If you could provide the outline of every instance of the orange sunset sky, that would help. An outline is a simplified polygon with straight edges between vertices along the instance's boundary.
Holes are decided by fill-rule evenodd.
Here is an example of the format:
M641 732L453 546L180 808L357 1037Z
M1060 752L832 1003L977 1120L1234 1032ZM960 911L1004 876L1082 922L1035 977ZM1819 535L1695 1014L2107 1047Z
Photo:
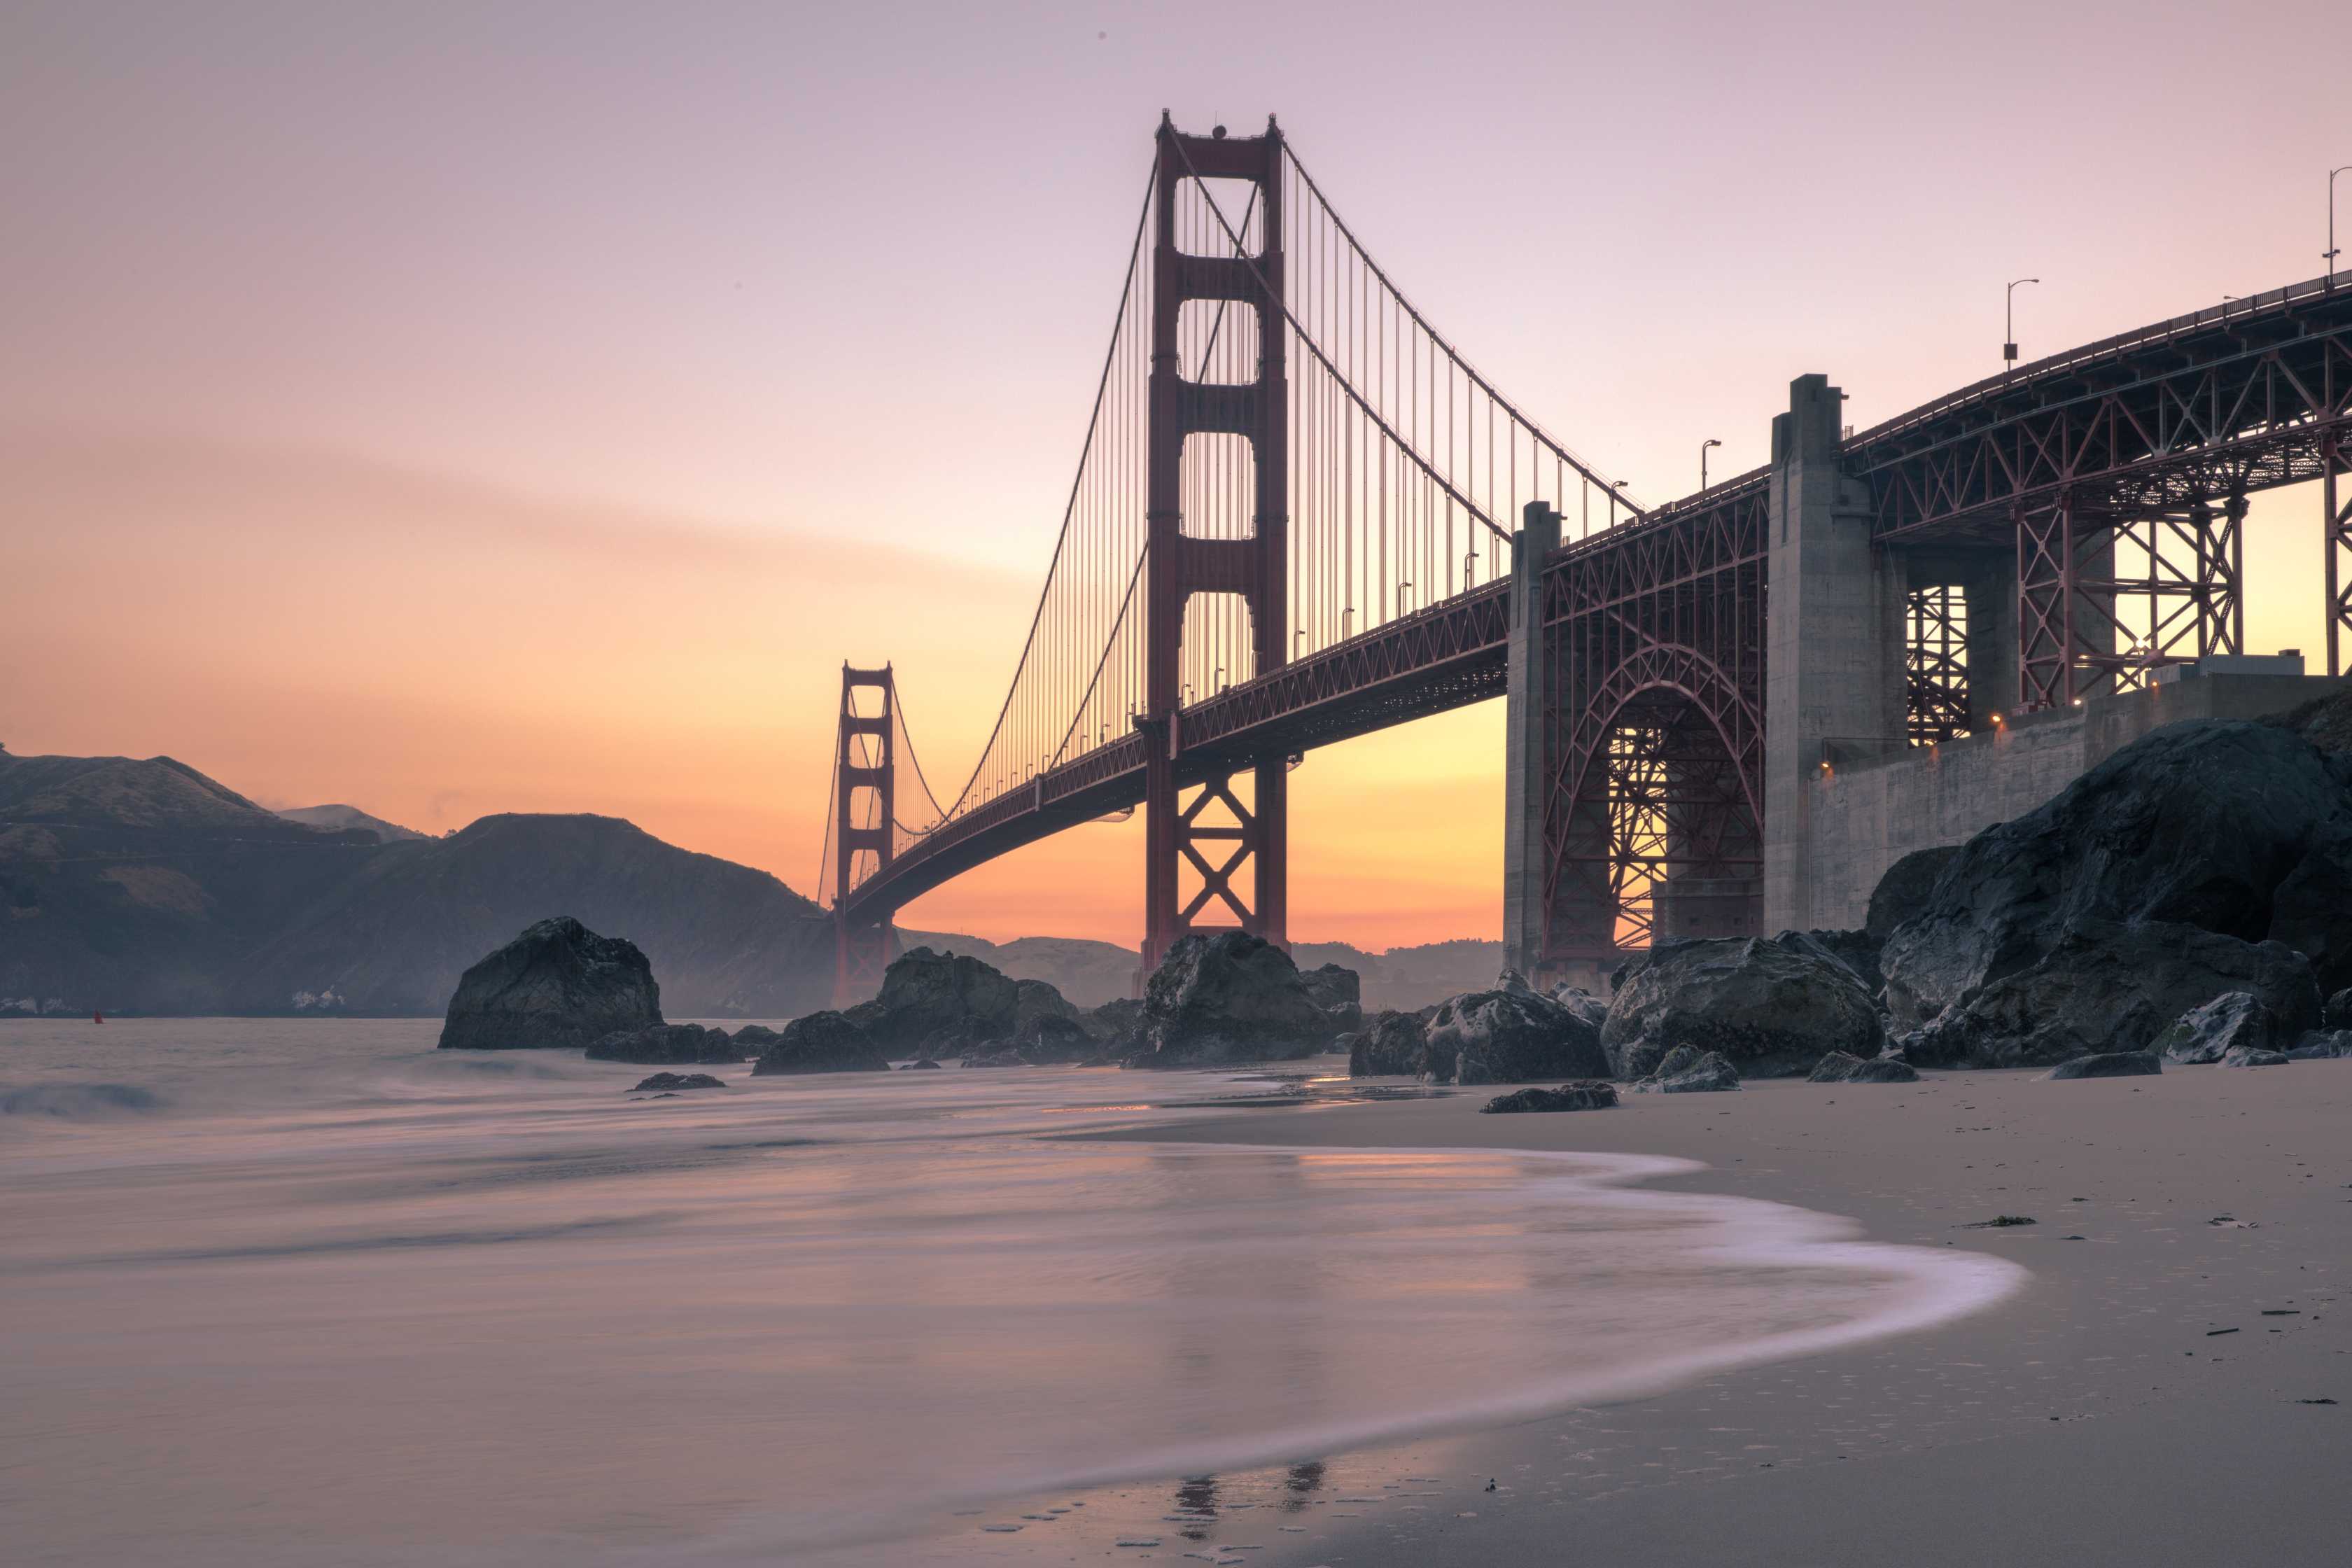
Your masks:
M2037 5L0 5L0 739L13 752L172 754L273 806L342 801L431 832L500 810L605 812L814 891L840 661L893 662L927 769L944 795L971 762L1017 657L1078 450L1159 112L1253 131L1273 110L1339 208L1412 300L1516 402L1649 500L1694 489L1702 438L1720 476L1757 465L1791 376L1826 372L1866 426L1999 367L2003 282L2020 276L2018 332L2027 358L2322 270L2326 169L2352 162L2340 13L2321 0L2242 6ZM1314 753L1293 779L1293 935L1378 946L1499 932L1499 703ZM988 935L1139 936L1139 827L1081 828L964 877L908 909L904 924ZM2319 647L2318 502L2308 488L2258 498L2249 524L2249 648Z

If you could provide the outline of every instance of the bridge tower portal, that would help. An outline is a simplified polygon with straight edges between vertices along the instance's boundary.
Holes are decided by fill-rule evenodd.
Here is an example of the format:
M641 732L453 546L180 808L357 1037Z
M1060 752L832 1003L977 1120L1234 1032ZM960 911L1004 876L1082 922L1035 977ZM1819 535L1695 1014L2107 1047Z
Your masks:
M1146 711L1137 718L1150 744L1146 772L1146 918L1141 959L1147 975L1179 938L1195 931L1238 928L1286 946L1286 756L1186 757L1182 730L1183 635L1188 603L1196 595L1234 595L1246 607L1253 668L1227 672L1233 683L1268 674L1287 659L1289 482L1282 136L1271 118L1261 137L1183 135L1164 114L1158 132L1147 452ZM1251 453L1247 531L1232 518L1213 522L1214 495L1185 493L1186 442L1194 437L1241 438ZM1254 380L1208 380L1208 357L1188 375L1181 323L1187 302L1207 302L1220 331L1251 334L1258 347ZM1189 226L1209 238L1203 255L1180 246L1180 197L1195 216L1210 202L1212 222ZM1254 323L1225 321L1226 312L1254 314ZM1240 196L1216 196L1208 181Z
M846 913L849 894L860 870L877 870L890 863L894 851L896 701L893 668L860 669L843 666L833 812L836 957L834 999L836 1007L848 1005L875 993L896 950L896 933L888 919L861 921ZM860 713L857 699L861 690L879 693L872 713ZM861 866L859 857L871 855L870 865Z

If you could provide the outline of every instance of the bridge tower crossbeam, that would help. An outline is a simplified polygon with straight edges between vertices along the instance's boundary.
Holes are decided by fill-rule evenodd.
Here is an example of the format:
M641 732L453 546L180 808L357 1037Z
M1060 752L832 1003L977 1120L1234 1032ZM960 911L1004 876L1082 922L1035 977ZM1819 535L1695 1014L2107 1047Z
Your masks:
M849 894L859 878L859 857L871 855L871 871L889 866L895 852L895 760L897 720L894 668L858 669L844 662L838 721L832 845L836 959L834 991L835 1005L844 1007L877 991L896 947L896 934L889 918L862 920L850 912ZM879 692L877 711L859 713L858 692Z
M1184 934L1234 926L1276 942L1286 942L1286 756L1243 758L1213 770L1190 802L1180 799L1177 770L1184 750L1182 643L1187 605L1196 594L1238 595L1248 611L1254 668L1235 680L1267 676L1287 659L1289 471L1284 258L1284 158L1282 136L1271 120L1263 136L1184 135L1163 115L1155 181L1147 461L1146 710L1135 721L1147 738L1144 973ZM1255 478L1250 531L1187 529L1187 515L1206 516L1210 497L1187 497L1183 480L1187 438L1221 434L1247 441ZM1255 380L1212 383L1185 375L1179 323L1190 300L1255 312L1258 356ZM1255 189L1235 237L1258 236L1255 254L1191 254L1179 247L1178 202L1187 184L1212 180L1244 182ZM1198 887L1186 896L1187 868Z

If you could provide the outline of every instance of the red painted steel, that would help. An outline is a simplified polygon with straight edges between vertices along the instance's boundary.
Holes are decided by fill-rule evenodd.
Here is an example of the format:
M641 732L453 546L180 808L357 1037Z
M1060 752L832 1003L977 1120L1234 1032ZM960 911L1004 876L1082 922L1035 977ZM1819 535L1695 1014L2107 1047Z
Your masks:
M1255 679L1279 668L1288 652L1288 395L1284 306L1284 145L1276 126L1254 138L1186 136L1164 116L1159 130L1150 382L1146 584L1147 710L1138 721L1149 749L1145 768L1146 863L1142 968L1148 973L1172 942L1195 931L1239 928L1278 942L1286 941L1286 769L1283 755L1248 759L1205 779L1192 802L1182 801L1179 770L1189 739L1182 701L1182 640L1187 605L1198 594L1236 595L1248 608ZM1203 515L1208 500L1185 495L1184 450L1188 437L1237 435L1250 443L1255 503L1248 537L1207 538L1185 531L1188 500ZM1255 311L1259 358L1254 381L1210 384L1186 378L1179 350L1181 307L1193 300L1223 301ZM1190 256L1178 247L1177 197L1186 180L1245 181L1252 185L1261 248L1248 256ZM1243 770L1254 775L1247 806L1233 785ZM1199 888L1185 897L1188 868Z
M836 965L834 989L835 1006L845 1006L874 993L896 948L888 908L877 913L858 908L851 899L859 855L873 854L877 875L893 862L896 798L896 696L893 668L860 669L843 665L833 809ZM878 712L860 715L856 695L863 689L879 693Z

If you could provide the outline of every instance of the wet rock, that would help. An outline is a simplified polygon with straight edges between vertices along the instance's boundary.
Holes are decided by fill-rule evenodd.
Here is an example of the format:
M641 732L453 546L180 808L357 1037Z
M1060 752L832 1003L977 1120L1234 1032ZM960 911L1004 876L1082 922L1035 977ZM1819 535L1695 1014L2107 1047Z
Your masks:
M631 1093L656 1091L664 1093L709 1089L722 1089L727 1087L723 1080L708 1074L661 1072L651 1075L635 1085Z
M1958 853L1959 846L1943 846L1914 851L1898 858L1882 876L1869 900L1864 930L1875 947L1882 947L1898 926L1927 910L1937 879Z
M1106 1002L1091 1009L1082 1010L1078 1016L1079 1023L1098 1041L1114 1042L1128 1039L1137 1032L1141 1022L1142 1005L1139 999L1122 997Z
M1240 931L1189 935L1176 942L1149 979L1129 1067L1159 1068L1298 1058L1321 1052L1339 1030L1305 984L1289 955L1278 946Z
M761 1052L753 1064L753 1075L794 1075L846 1071L888 1071L889 1064L885 1051L866 1030L839 1012L824 1010L791 1020L773 1045Z
M1101 1045L1074 1016L1043 1013L1027 1019L1017 1028L1013 1044L1016 1054L1032 1065L1067 1064L1092 1059L1101 1053Z
M1609 1108L1620 1103L1615 1086L1601 1079L1563 1085L1556 1089L1529 1088L1496 1097L1482 1109L1482 1113L1512 1113L1577 1110Z
M2352 1030L2323 1029L2305 1032L2286 1052L2291 1059L2327 1059L2352 1056Z
M1507 987L1461 994L1444 1001L1426 1026L1423 1074L1433 1081L1471 1085L1606 1075L1609 1067L1597 1029L1585 1016L1528 987Z
M2246 991L2231 991L2186 1012L2158 1036L2149 1047L2173 1064L2197 1065L2216 1063L2235 1048L2272 1049L2277 1034L2275 1018L2258 998Z
M2057 1080L2158 1075L2162 1071L2161 1059L2151 1051L2132 1051L2088 1054L2060 1063L2044 1076L2047 1080Z
M1391 1076L1419 1076L1428 1068L1425 1025L1418 1014L1385 1011L1373 1015L1351 1039L1349 1048L1349 1072L1351 1077Z
M778 1031L761 1025L743 1025L732 1032L733 1042L746 1059L752 1058L779 1042L782 1037Z
M575 919L561 917L538 922L464 972L450 1003L438 1047L450 1049L584 1048L610 1034L662 1024L658 989L646 956L633 943L591 932Z
M2291 1034L2317 1022L2312 975L2331 988L2352 980L2352 757L2326 756L2287 727L2203 720L2164 727L2119 750L2032 812L1979 833L1958 850L1936 879L1923 910L1891 931L1881 955L1887 1007L1898 1030L1932 1025L1946 1059L1987 1067L2057 1061L2082 1050L2145 1046L2182 1013L2231 989L2252 991ZM2273 942L2304 960L2299 971L2263 950Z
M1906 1054L1921 1065L1998 1067L2048 1066L2086 1054L2147 1049L2183 1014L2231 991L2250 992L2290 1033L2298 1033L2316 1016L2317 998L2305 958L2282 942L2251 942L2187 925L2147 921L2129 924L2085 920L2061 931L2047 952L1980 985L1928 1026L1923 1039L1907 1045Z
M2225 1068L2253 1068L2288 1065L2291 1058L2285 1054L2273 1049L2241 1046L2231 1048L2221 1059L2220 1065Z
M1865 1059L1843 1052L1832 1052L1823 1057L1809 1076L1809 1081L1816 1083L1910 1083L1919 1081L1918 1072L1906 1060L1892 1055Z
M1550 993L1551 999L1598 1030L1605 1022L1609 1006L1608 1001L1580 986L1562 983Z
M1360 979L1356 972L1336 963L1327 963L1318 968L1300 972L1300 981L1311 999L1329 1016L1333 1029L1354 1029L1361 1022Z
M1043 982L1017 983L978 958L918 947L903 953L887 966L879 993L871 1002L853 1010L854 1019L883 1050L913 1050L943 1031L959 1031L972 1039L1009 1040L1026 1005L1031 1016L1053 1009L1045 1002L1045 993L1059 1000L1059 994Z
M942 1065L938 1061L927 1058L921 1058L902 1065L898 1070L940 1070Z
M589 1059L650 1065L668 1063L735 1063L744 1059L745 1048L722 1030L689 1024L659 1024L608 1034L587 1047L584 1055Z
M2334 992L2327 997L2324 1005L2321 1026L2328 1030L2352 1030L2352 986Z
M1601 1039L1616 1077L1647 1078L1675 1047L1722 1053L1744 1077L1796 1076L1810 1070L1827 1050L1874 1058L1885 1041L1878 1008L1854 971L1802 933L1786 933L1779 939L1726 938L1665 942L1629 967L1611 1005Z
M1049 1017L1075 1022L1079 1018L1080 1009L1069 1001L1050 983L1034 979L1021 979L1014 982L1016 994L1012 1031L1017 1036L1024 1026L1038 1019Z
M960 1062L960 1067L970 1069L1023 1068L1034 1065L1013 1049L1004 1048L964 1057Z
M1875 998L1884 984L1879 963L1880 940L1861 930L1811 930L1782 932L1774 940L1795 950L1817 954L1848 967L1867 994Z
M1718 1051L1701 1051L1695 1047L1682 1046L1670 1050L1649 1077L1634 1086L1638 1092L1680 1093L1737 1091L1740 1087L1740 1076L1732 1062Z

